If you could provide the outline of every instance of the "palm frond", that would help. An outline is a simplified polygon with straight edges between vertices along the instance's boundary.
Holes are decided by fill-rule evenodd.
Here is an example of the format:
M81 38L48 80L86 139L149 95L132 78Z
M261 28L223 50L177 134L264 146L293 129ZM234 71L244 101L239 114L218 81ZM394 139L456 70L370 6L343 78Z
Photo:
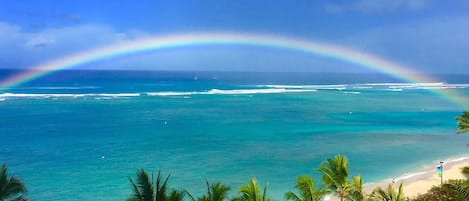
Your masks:
M392 201L406 201L406 199L404 195L403 187L403 183L400 183L400 184L397 191L396 190L391 183L390 183L386 189L383 189L379 187L375 189L372 193L371 197L375 200Z
M245 184L240 187L239 191L240 195L231 200L236 201L270 201L270 198L267 198L267 184L264 188L262 195L261 196L260 191L258 183L256 179L255 178L251 178L249 184Z
M299 196L294 193L290 191L290 192L285 193L285 199L288 201L305 201L299 197Z
M455 118L458 123L457 129L457 133L460 134L465 133L469 131L469 110L466 110L459 116Z
M267 194L266 196L267 192L268 184L266 184L264 188L262 197L262 201L270 201L270 198L267 198Z
M353 177L351 182L347 187L347 192L350 200L354 201L358 201L365 200L365 194L363 191L363 183L362 179L360 175L358 175Z
M164 181L163 180L161 170L159 170L158 173L156 181L156 191L154 201L166 201L167 197L166 195L168 190L168 182L171 175L169 173L168 175Z
M26 196L24 195L27 191L25 184L16 176L9 176L8 174L8 170L6 164L2 164L0 168L0 200L12 199L17 200L15 199L22 200L27 200Z
M181 190L178 190L172 189L168 196L167 196L166 200L169 201L183 201L185 196L185 191Z
M210 188L211 192L211 200L209 201L223 201L227 198L230 187L222 184L223 183L217 182L213 184L212 184Z
M346 187L348 184L348 176L349 172L348 165L348 159L344 156L337 154L333 159L329 158L324 162L320 166L317 170L323 174L322 180L327 188L331 189L336 195L338 195L341 200L345 197Z
M191 201L197 201L197 199L195 199L195 198L189 191L185 189L184 191Z
M136 178L135 183L130 177L129 179L131 186L133 190L133 195L127 200L149 201L153 201L154 197L154 188L152 180L153 180L153 175L151 179L148 174L145 170L141 169L136 171Z
M322 189L316 189L313 178L310 176L299 176L296 181L295 186L295 187L299 193L299 195L298 195L293 192L287 192L284 197L288 200L297 201L319 201L323 198L322 197L328 192Z
M143 200L143 196L138 187L135 183L130 177L129 179L134 195L129 198L128 197L128 201Z

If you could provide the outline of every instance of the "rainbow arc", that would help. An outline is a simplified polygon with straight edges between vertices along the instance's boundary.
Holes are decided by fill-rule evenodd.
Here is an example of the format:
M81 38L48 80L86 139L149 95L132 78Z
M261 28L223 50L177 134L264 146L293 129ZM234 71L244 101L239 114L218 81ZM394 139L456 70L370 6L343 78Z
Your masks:
M190 33L188 34L176 34L165 36L150 37L116 44L74 54L62 57L58 59L45 62L38 65L27 68L24 72L10 77L0 82L0 90L4 90L47 75L61 70L68 69L85 64L97 61L134 53L181 47L211 45L247 45L277 48L293 51L299 51L336 59L345 62L357 65L383 73L407 82L418 83L433 83L438 81L430 77L412 70L407 66L381 58L377 56L335 45L316 41L257 34L227 33ZM465 107L469 104L465 97L452 90L444 90L430 89L436 94L449 101Z

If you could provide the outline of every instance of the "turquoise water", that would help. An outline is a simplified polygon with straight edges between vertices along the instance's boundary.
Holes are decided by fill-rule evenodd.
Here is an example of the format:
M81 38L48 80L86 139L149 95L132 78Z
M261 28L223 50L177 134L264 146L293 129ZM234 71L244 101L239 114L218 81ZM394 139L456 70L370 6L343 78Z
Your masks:
M365 80L360 84L339 80L334 83L309 83L303 80L295 83L291 80L282 82L277 80L263 83L254 83L250 80L206 81L197 77L179 75L146 79L126 78L118 72L116 77L102 80L84 78L44 80L0 93L0 162L7 162L11 172L20 176L28 185L30 197L35 200L125 200L131 193L128 178L134 177L136 169L143 168L155 171L160 169L165 173L171 173L171 186L186 189L196 194L204 191L204 180L219 181L230 185L233 193L253 175L263 184L269 182L269 195L276 200L282 200L285 191L292 189L296 175L311 174L317 179L321 176L314 170L325 159L339 153L349 157L352 174L362 174L366 182L375 182L417 170L424 165L467 153L466 142L468 137L455 135L455 118L464 109L437 96L426 89L457 91L469 98L469 85L436 83L425 87L413 84L394 84L374 85Z

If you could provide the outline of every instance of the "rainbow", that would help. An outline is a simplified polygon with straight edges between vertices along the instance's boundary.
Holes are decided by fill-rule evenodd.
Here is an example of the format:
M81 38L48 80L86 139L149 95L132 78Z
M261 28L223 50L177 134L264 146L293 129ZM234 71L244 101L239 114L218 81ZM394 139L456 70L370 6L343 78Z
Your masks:
M112 45L78 53L53 60L28 68L28 70L8 78L0 82L0 90L4 90L52 73L58 71L78 66L95 61L119 56L127 54L169 48L204 45L243 45L262 46L304 52L331 58L358 65L398 78L407 82L420 83L433 83L438 81L429 77L411 70L412 68L399 64L365 53L335 45L321 42L293 38L279 37L268 35L233 33L190 33L188 34L176 34L165 36L161 36L151 37L119 43ZM469 105L467 100L462 96L450 90L432 90L437 94L443 98L464 107Z

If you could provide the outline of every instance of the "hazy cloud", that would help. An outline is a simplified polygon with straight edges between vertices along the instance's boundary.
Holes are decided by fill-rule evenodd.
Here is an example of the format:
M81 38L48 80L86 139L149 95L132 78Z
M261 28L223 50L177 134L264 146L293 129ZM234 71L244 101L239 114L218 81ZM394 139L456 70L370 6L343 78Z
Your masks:
M146 52L142 54L132 54L98 62L90 65L80 66L80 68L105 69L141 69L164 70L226 70L249 71L321 71L334 69L346 72L353 72L361 67L353 68L348 64L329 58L296 52L268 48L245 46L228 46L213 47L192 47L170 48L164 51ZM82 25L50 29L34 32L23 31L20 27L0 22L0 44L0 68L24 68L31 67L49 60L61 58L74 53L86 51L91 49L121 42L149 36L149 34L140 30L117 31L107 26L95 25Z
M58 58L76 52L83 51L106 45L112 44L145 36L145 32L134 31L124 32L118 32L107 26L96 25L92 24L72 26L60 28L51 28L35 32L24 31L21 27L2 22L0 22L0 61L7 62L8 67L4 62L0 64L2 68L8 68L27 67L31 65L51 59Z
M25 45L29 47L44 47L52 44L56 41L55 40L54 38L50 38L43 36L37 36L39 37L31 38L31 39L27 41Z
M79 14L75 13L72 14L56 12L52 12L36 10L26 10L16 9L12 10L10 9L5 12L11 16L8 16L17 20L22 23L21 25L24 30L36 32L37 31L41 31L46 29L55 28L59 28L81 24L83 21L83 16Z
M13 15L27 17L33 18L52 19L63 21L65 21L75 23L80 23L83 19L83 17L79 14L72 14L56 13L41 11L37 11L17 10L10 10L9 12L13 14Z
M467 72L469 64L466 58L469 53L469 16L438 18L370 29L351 35L346 38L336 38L333 43L372 54L399 63L406 64L424 72ZM355 72L360 69L353 65L328 58L278 49L238 46L226 46L212 47L191 47L171 48L164 51L148 52L144 54L133 54L108 60L104 60L85 67L96 69L148 69L171 70L219 70L296 71L336 71ZM0 22L0 68L19 68L30 67L52 59L57 59L74 53L86 51L94 48L149 36L151 34L138 30L116 30L108 26L93 24L84 24L60 28L55 28L34 32L25 31L19 26Z
M329 3L324 6L325 11L331 13L337 13L347 11L351 11L369 13L387 13L397 11L412 11L421 10L427 7L429 3L428 0L359 0L351 3L333 4Z

